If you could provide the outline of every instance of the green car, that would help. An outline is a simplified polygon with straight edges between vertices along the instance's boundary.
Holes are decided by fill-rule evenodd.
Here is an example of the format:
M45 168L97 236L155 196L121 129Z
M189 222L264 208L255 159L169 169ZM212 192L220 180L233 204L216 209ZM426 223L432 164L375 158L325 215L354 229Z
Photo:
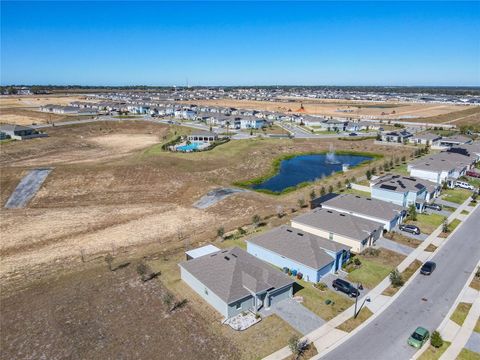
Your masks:
M426 341L428 340L430 335L428 330L422 327L417 327L417 328L409 338L408 340L408 344L416 348L421 348Z

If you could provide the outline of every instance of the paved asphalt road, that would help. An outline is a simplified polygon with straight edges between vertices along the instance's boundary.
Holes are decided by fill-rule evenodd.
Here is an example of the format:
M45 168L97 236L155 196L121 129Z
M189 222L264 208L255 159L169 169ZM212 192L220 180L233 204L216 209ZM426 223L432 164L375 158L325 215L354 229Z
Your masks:
M385 360L392 359L397 360L410 359L414 354L416 350L406 344L407 339L417 326L423 326L432 331L438 327L459 294L480 258L480 246L479 242L480 224L480 211L478 207L446 244L439 251L433 259L437 264L437 268L431 276L418 275L413 281L388 308L373 321L348 340L321 358L323 359ZM428 300L423 302L422 297Z

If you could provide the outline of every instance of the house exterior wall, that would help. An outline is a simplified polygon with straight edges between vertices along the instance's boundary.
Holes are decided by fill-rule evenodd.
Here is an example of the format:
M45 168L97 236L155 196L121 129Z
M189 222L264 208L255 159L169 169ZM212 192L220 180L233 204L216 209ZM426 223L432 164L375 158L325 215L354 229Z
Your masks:
M238 301L236 301L230 304L228 304L227 314L227 318L229 318L239 314L244 311L246 311L251 310L255 312L256 311L255 306L255 300L253 296L249 296ZM238 309L237 307L238 304Z
M411 166L410 171L410 176L422 179L433 182L439 184L442 180L440 174L437 172L425 170L417 169Z
M267 249L255 244L251 243L247 241L247 252L256 257L262 260L281 268L286 267L293 270L294 269L302 273L304 281L313 282L318 282L320 278L329 273L333 271L335 263L335 255L332 256L332 262L328 265L321 269L314 269L306 265L290 259Z
M181 274L181 279L195 291L199 295L214 308L221 314L226 318L228 318L228 308L226 303L210 290L201 282L186 270L180 266Z
M295 222L293 219L291 222L291 226L300 230L340 243L350 247L352 252L359 253L363 251L364 249L368 247L368 242L364 244L360 241L336 234L331 235L328 231L321 229L302 224ZM378 239L380 234L378 234L374 240Z
M387 190L376 187L372 187L371 190L371 196L372 198L384 201L403 206L406 206L407 201L407 197L405 193L401 193Z

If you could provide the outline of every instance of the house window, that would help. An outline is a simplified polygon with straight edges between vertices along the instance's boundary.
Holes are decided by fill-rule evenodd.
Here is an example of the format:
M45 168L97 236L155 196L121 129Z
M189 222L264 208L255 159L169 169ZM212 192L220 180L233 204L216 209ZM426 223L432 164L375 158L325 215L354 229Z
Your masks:
M204 292L207 296L208 294L208 289L206 288L205 287Z
M240 310L242 307L242 303L241 302L237 302L235 306L236 310Z

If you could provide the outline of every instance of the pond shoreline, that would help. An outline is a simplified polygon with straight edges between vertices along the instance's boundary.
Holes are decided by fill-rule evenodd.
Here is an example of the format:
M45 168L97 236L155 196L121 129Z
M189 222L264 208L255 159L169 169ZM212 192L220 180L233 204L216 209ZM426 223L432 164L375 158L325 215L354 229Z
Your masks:
M303 152L283 155L273 160L271 169L267 174L253 179L234 182L233 185L239 187L254 191L271 195L281 195L303 188L316 182L316 180L312 181L307 181L299 183L297 185L284 188L282 191L273 191L266 189L257 189L253 188L254 185L258 185L279 174L281 165L283 161L292 159L300 156L313 155L325 155L329 153L329 151L321 151L319 152ZM340 150L333 153L336 155L358 156L371 157L371 159L362 162L353 166L350 166L350 169L358 168L379 159L383 158L382 154L366 152L346 151ZM342 173L342 171L336 171L325 177L323 180Z

